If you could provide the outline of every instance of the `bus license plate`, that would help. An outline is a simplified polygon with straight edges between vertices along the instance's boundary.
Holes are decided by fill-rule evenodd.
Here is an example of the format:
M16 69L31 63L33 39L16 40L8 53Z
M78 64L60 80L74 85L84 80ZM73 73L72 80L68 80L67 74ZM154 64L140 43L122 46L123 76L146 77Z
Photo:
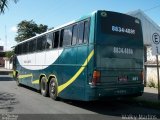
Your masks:
M124 95L128 92L125 90L118 90L114 92L116 93L114 94L123 95Z
M123 77L118 77L118 81L121 82L127 82L128 78L127 76L121 76Z

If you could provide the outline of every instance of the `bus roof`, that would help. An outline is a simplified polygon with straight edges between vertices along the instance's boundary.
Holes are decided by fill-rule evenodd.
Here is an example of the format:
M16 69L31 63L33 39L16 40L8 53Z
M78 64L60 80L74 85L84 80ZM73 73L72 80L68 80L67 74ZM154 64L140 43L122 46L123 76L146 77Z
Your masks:
M82 20L87 19L87 18L93 16L96 12L100 11L98 10L96 11L95 11L90 14L83 16L76 20L74 20L70 22L64 24L56 27L43 33L42 33L30 38L18 43L18 44L14 46L16 46L23 43L27 41L29 41L40 36L42 36L46 34L60 29L67 26Z
M42 36L46 34L60 29L64 27L68 26L72 24L80 21L88 18L92 16L98 12L100 11L109 12L114 12L112 11L101 10L98 10L94 11L91 13L87 15L83 16L76 20L74 20L65 24L59 26L45 32L37 35L35 36L30 38L18 43L18 44L14 46L16 46L23 43L27 41L29 41L40 36ZM124 13L119 13L122 14ZM117 11L116 13L118 13ZM127 15L126 13L125 15ZM129 14L128 16L130 16Z

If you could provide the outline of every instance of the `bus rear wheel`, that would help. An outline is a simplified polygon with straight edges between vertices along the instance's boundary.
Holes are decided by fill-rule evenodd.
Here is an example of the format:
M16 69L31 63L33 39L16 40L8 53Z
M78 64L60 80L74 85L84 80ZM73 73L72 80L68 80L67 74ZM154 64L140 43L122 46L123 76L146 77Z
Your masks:
M58 88L57 81L53 78L52 77L49 83L49 92L50 98L52 98L54 100L58 100Z
M48 94L48 86L46 77L42 77L41 79L40 86L41 93L45 98Z
M17 86L20 86L21 85L19 81L18 74L17 72L15 78Z

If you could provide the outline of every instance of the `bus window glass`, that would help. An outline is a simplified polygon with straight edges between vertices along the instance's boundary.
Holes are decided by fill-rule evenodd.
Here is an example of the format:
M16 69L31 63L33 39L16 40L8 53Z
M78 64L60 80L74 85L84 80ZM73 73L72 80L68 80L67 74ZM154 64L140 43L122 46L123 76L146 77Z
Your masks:
M46 43L47 39L46 40L46 35L41 37L42 41L42 50L45 50Z
M39 36L39 38L37 38L37 51L42 50L42 40Z
M28 45L29 47L28 52L33 52L31 51L32 47L32 42L30 41L29 40Z
M22 54L26 53L25 52L25 43L22 43Z
M60 47L64 46L63 45L63 38L64 30L61 30L60 39Z
M29 52L35 52L36 48L36 39L29 41Z
M52 48L54 48L54 43L55 37L55 33L52 33L53 36L52 39L53 37L52 42Z
M54 38L54 48L58 48L59 38L59 31L57 31L56 33L55 31Z
M77 41L77 27L78 29L77 25L74 25L73 28L73 34L72 41L72 45L75 45Z
M15 49L15 54L18 54L18 46L16 46Z
M24 42L26 43L23 43L23 53L27 53L28 51L28 42Z
M49 33L48 35L47 33L47 40L46 45L46 49L51 49L52 47L53 35L53 33Z
M72 27L69 27L64 30L63 42L63 46L66 46L71 45L72 31Z
M89 26L89 21L85 21L84 26L85 27L84 32L84 39L83 43L87 43L89 38L89 30L90 24Z
M36 43L37 45L36 40L35 38L33 41L33 48L32 49L34 53L36 50Z
M82 23L79 23L78 28L79 28L78 33L78 38L79 38L78 42L79 44L83 43L83 39L84 29L84 22L80 22Z
M40 51L45 49L46 41L46 36L42 36L38 38L37 41L37 50Z
M20 44L19 47L19 54L22 54L22 44Z
M20 45L18 45L18 54L20 54Z
M22 43L21 46L21 54L25 53L24 52L24 48L23 50L24 43Z

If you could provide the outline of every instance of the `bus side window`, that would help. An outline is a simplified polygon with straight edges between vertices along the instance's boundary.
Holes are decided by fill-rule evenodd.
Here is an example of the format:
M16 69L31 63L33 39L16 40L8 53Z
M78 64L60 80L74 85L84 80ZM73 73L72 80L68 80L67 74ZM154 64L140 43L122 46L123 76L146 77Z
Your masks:
M40 51L45 50L46 42L46 36L42 36L38 38L37 41L37 50Z
M73 32L72 41L72 45L76 45L77 41L78 29L77 24L73 26Z
M46 46L46 40L47 42L46 35L45 35L41 37L42 41L42 50L45 50Z
M26 43L22 43L21 46L21 54L24 54L24 44Z
M90 22L89 21L85 21L84 24L84 39L83 43L87 43L89 38L89 34L90 28L89 29L90 25Z
M25 49L24 46L25 48L25 43L22 43L21 48L22 46L22 51L21 51L23 55L25 53Z
M19 53L21 56L22 52L22 44L20 44L19 47Z
M34 40L29 41L29 50L27 50L31 53L36 51L36 39L32 39Z
M20 49L22 55L23 53L23 42L20 46L21 50Z
M18 46L16 46L15 49L15 54L18 55Z
M35 52L36 51L37 43L37 39L33 39L33 47L32 51Z
M52 40L52 48L54 48L54 43L55 37L55 33L52 33L52 37L53 35Z
M42 48L42 40L39 36L37 39L37 51L40 51Z
M60 43L59 47L63 47L63 41L64 29L62 29L60 33Z
M63 42L63 46L67 46L71 45L72 31L72 26L65 28L64 31Z
M78 25L78 44L82 44L83 43L84 31L84 22L80 22Z
M28 42L24 42L26 43L23 43L23 53L25 53L25 55L28 51Z
M58 48L59 38L59 31L58 31L54 33L54 48Z
M29 48L28 46L28 51L30 54L32 47L32 45L30 44L32 44L30 40L28 43Z
M48 33L47 36L46 45L46 49L52 49L52 45L53 37L53 33Z

